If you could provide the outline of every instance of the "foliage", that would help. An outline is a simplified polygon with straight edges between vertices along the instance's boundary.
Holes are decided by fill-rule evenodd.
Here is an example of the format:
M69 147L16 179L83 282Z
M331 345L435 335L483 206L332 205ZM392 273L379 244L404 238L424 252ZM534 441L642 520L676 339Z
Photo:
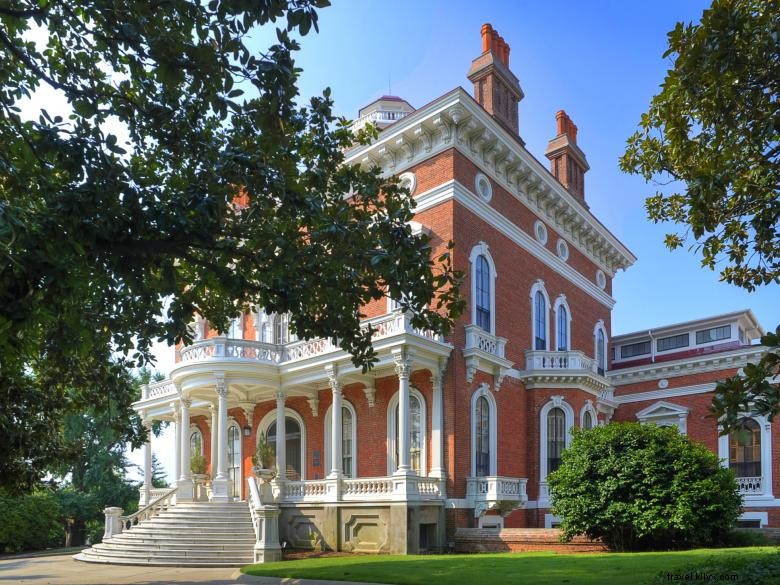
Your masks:
M270 469L274 466L276 457L274 447L268 442L266 434L261 432L258 441L256 450L252 457L253 466L254 465L263 469Z
M765 546L770 546L773 542L768 536L759 529L735 529L725 536L724 542L725 546L730 547Z
M224 332L230 318L257 305L270 313L292 313L292 331L300 338L332 338L365 369L375 361L370 328L360 328L361 306L387 295L400 299L414 326L446 333L463 308L449 252L434 259L428 235L412 233L413 200L395 179L382 179L379 170L344 165L346 150L373 137L371 128L354 137L346 121L335 118L329 89L300 106L293 53L301 47L291 34L302 36L318 26L316 9L329 5L327 0L265 0L237 3L176 0L155 4L91 0L80 3L16 0L0 5L0 369L3 429L0 478L25 477L28 486L59 450L49 431L64 412L88 405L116 413L128 406L127 395L105 382L112 367L127 365L111 358L113 349L139 365L151 360L150 345L157 339L173 343L192 339L187 326L198 313ZM69 102L64 118L44 110L29 119L19 106L43 86ZM262 52L248 43L259 26L282 22L274 44ZM82 374L94 372L89 383L77 383L69 371L84 361ZM136 429L132 443L139 445L144 433Z
M563 453L561 467L547 477L553 503L551 512L562 517L561 529L566 540L580 533L592 539L601 539L615 550L638 550L652 548L675 548L699 544L710 545L719 543L734 525L741 508L741 498L732 472L720 466L718 458L704 446L681 435L676 428L634 423L616 423L587 430L574 429L571 445Z
M205 457L199 452L197 452L191 455L190 462L190 468L192 473L197 474L206 474L207 464Z
M753 556L724 556L712 557L672 570L662 570L653 580L649 581L649 585L655 585L668 584L671 580L668 575L702 575L729 576L728 580L745 585L780 585L780 551L776 551L772 554ZM709 580L718 580L717 576ZM689 582L696 579L688 578ZM698 581L704 581L700 577Z
M152 454L152 475L151 482L153 488L166 488L170 487L167 478L167 474L164 468L155 454Z
M243 568L242 572L252 575L289 578L380 583L393 583L399 585L427 585L433 581L438 585L460 585L464 583L478 583L482 585L516 585L532 583L536 585L559 585L563 583L574 585L635 585L646 582L663 570L678 566L689 565L720 556L738 557L747 560L767 558L777 553L775 548L753 548L749 549L708 549L653 553L564 554L547 552L464 555L357 555L322 557L252 565Z
M52 492L48 490L40 490L33 493L20 496L16 496L0 490L0 552L17 552L21 551L47 548L61 545L64 540L64 532L61 520L62 510L57 500Z
M642 115L639 131L630 137L619 166L626 172L641 174L646 179L674 182L675 193L658 192L645 201L650 220L682 224L695 240L694 249L702 254L702 265L714 270L718 266L722 280L751 290L760 285L780 282L780 121L780 3L761 0L715 0L697 24L678 23L669 34L669 48L664 55L673 61L659 92L652 100L648 112ZM682 246L689 234L667 234L665 243L671 250Z
M761 337L761 344L769 349L757 363L747 363L743 369L744 374L734 376L718 383L716 387L712 407L713 414L721 423L721 434L726 434L736 427L739 420L745 413L753 413L768 417L771 421L780 410L780 384L769 382L780 374L780 325L775 332Z

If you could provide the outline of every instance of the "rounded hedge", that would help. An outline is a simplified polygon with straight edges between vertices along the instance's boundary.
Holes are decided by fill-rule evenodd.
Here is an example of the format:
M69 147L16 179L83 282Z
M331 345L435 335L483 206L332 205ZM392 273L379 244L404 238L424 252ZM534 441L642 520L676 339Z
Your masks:
M702 445L680 434L676 428L634 423L614 423L588 430L572 429L572 444L563 452L561 467L547 476L552 502L552 512L562 518L561 528L565 540L580 535L602 540L614 550L660 549L720 544L732 528L741 510L741 499L733 473L720 465L718 457Z

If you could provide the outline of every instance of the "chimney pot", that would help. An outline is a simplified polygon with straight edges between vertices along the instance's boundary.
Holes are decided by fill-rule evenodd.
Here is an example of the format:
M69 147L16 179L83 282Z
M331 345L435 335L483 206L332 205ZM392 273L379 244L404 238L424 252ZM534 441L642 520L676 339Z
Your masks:
M492 38L492 34L493 30L490 24L487 23L482 25L481 31L482 43L482 52L484 53L488 52L491 48Z

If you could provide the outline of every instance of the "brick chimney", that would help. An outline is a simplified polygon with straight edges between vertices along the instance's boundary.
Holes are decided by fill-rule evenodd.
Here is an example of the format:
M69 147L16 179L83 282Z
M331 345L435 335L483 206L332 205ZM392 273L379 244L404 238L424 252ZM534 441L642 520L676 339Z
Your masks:
M557 129L557 136L550 141L544 154L551 162L551 173L570 193L584 202L584 175L589 169L585 155L577 145L577 127L568 116L564 110L559 110L556 115Z
M477 102L481 104L486 111L515 134L519 133L518 116L518 105L524 94L515 75L510 71L509 66L510 47L490 24L484 24L481 29L482 41L482 54L473 61L468 73L468 79L474 84L474 96Z

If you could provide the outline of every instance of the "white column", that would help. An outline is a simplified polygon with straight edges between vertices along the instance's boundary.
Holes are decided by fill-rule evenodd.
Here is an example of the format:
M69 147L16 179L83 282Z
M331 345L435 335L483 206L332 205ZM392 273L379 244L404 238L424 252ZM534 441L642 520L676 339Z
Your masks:
M216 392L218 397L217 418L217 439L216 443L217 461L217 471L212 482L212 501L229 501L228 488L227 457L227 433L228 429L227 412L227 401L228 387L225 379L218 379L216 383Z
M180 430L179 436L180 444L180 466L181 470L177 487L177 501L188 501L193 499L194 492L191 471L191 461L189 429L190 420L189 409L191 405L191 401L183 398L180 402L180 422L179 426Z
M152 479L152 424L150 420L144 418L143 425L147 432L147 438L144 447L144 481L141 493L141 505L145 505L149 503L151 499Z
M431 442L432 446L431 467L431 476L441 478L445 478L445 471L443 465L443 377L446 361L432 374L432 417Z
M211 414L210 435L210 472L213 479L216 476L217 466L217 448L218 412L217 406L212 404L209 408Z
M181 474L181 431L180 414L177 405L174 403L170 403L173 410L173 414L175 434L175 448L174 452L175 466L174 474L175 480L176 482Z
M342 477L342 465L342 388L340 383L334 375L330 379L330 385L332 392L331 431L331 469L328 477L332 479Z
M399 406L398 429L398 450L399 456L398 467L395 474L400 475L409 475L413 473L411 469L410 458L410 390L409 380L411 371L411 359L408 352L404 351L395 355L395 370L399 379Z
M286 396L284 392L278 391L276 394L276 450L277 480L286 480L286 429L285 402Z

